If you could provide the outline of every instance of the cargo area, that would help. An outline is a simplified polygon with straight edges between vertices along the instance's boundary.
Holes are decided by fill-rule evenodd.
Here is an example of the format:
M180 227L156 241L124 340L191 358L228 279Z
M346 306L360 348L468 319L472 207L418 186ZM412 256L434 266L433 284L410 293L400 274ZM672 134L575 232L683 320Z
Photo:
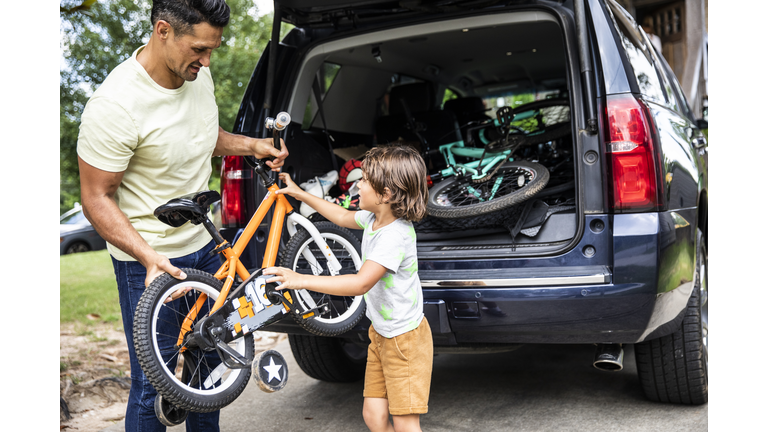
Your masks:
M355 209L354 183L359 177L358 163L370 147L399 142L417 148L424 157L430 177L430 216L416 224L420 256L466 256L467 250L479 256L559 252L572 241L579 226L574 150L574 128L571 121L572 89L564 30L554 16L542 12L522 10L518 12L477 16L380 30L327 41L309 48L297 68L298 72L288 89L291 95L288 110L293 119L287 138L292 156L285 168L302 187L341 205ZM537 190L518 202L490 211L484 209L532 182ZM297 203L304 215L316 220L320 218L312 209Z

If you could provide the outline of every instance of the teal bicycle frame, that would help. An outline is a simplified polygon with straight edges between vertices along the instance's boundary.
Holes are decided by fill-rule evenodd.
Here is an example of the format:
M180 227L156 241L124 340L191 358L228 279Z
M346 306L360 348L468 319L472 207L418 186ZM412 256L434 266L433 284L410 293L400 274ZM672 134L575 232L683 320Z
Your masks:
M455 175L461 175L465 173L470 173L473 179L479 179L485 177L500 163L514 160L508 156L512 150L507 150L497 153L490 157L484 158L484 148L470 147L465 147L464 140L453 142L439 147L440 154L442 155L448 167L440 171L440 175L445 178ZM481 202L493 199L502 182L504 176L498 176L495 181L489 198L485 199L471 186L467 184L467 190L478 198ZM522 120L534 116L536 110L531 110L516 115L515 120ZM454 156L464 157L474 159L473 161L465 163L457 163ZM478 135L483 145L487 145L489 141L482 132ZM493 124L497 127L500 125L498 119L493 119ZM479 164L483 162L482 166Z

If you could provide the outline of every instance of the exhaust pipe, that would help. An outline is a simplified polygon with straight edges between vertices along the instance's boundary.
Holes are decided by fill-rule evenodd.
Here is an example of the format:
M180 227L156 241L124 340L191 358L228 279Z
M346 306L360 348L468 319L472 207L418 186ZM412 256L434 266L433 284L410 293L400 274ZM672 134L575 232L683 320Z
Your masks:
M598 344L595 354L593 365L595 368L606 371L619 371L623 369L623 361L624 353L621 344Z

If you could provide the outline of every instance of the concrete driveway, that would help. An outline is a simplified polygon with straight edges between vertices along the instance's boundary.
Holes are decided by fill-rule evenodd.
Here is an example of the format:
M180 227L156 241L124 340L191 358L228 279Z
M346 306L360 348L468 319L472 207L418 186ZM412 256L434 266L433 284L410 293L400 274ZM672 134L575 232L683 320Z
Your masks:
M632 347L625 350L625 369L619 372L605 372L594 369L591 364L595 347L587 345L530 345L512 352L489 354L439 354L435 357L430 402L430 412L422 417L422 430L427 431L592 431L619 430L623 432L642 431L708 431L708 406L687 406L660 404L647 401L642 394L636 374ZM221 431L313 431L367 431L361 415L363 383L329 384L309 378L296 365L287 341L282 341L274 348L285 356L289 365L289 379L284 390L270 394L262 392L253 381L234 403L222 410ZM168 431L184 431L183 424ZM115 425L114 431L122 430L121 425Z

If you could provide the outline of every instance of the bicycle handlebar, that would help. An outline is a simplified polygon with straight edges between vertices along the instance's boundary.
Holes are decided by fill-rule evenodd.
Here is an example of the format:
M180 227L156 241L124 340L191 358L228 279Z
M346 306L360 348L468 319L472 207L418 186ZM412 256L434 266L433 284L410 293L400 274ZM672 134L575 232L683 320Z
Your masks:
M264 124L266 129L273 131L273 144L276 149L281 150L280 138L279 134L291 123L291 116L286 112L280 112L274 117L276 118L267 117ZM244 158L250 167L257 168L258 163L255 157L251 156L244 156ZM269 156L261 160L265 161L268 160L274 160L274 156Z
M291 120L290 115L286 112L279 112L274 119L269 117L265 119L265 127L268 129L275 129L279 131L283 130L290 124Z

